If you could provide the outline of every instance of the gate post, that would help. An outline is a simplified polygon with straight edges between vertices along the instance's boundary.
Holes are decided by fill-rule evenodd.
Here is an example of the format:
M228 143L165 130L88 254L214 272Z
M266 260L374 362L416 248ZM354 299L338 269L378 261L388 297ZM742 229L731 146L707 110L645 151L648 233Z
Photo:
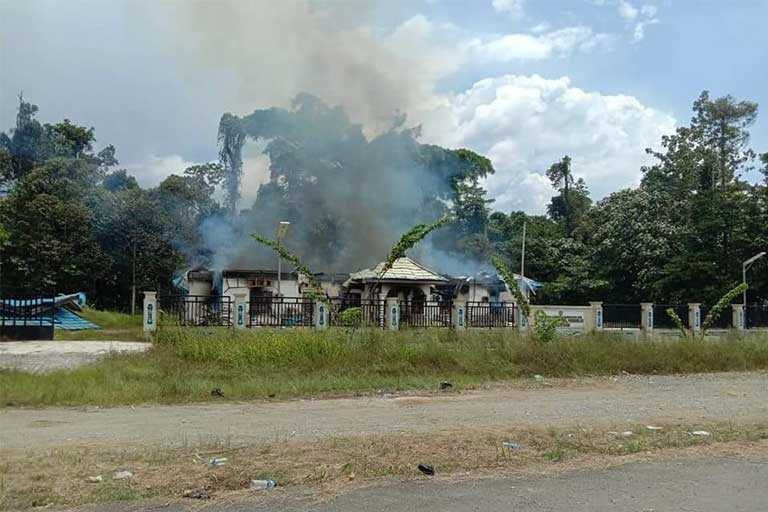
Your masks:
M452 323L454 328L458 330L462 330L466 329L467 325L467 305L466 301L454 301L452 307Z
M652 331L654 327L653 308L653 303L641 303L641 330L648 332Z
M398 330L400 322L400 309L398 300L395 296L395 298L387 298L385 301L385 327L389 330Z
M732 304L732 324L733 328L739 330L743 330L746 328L745 321L745 309L743 304Z
M599 301L600 302L589 302L591 309L591 317L592 325L585 325L585 330L589 332L590 330L603 331L603 311L602 306L603 302Z
M688 303L688 314L689 326L693 334L698 334L701 330L701 316L700 303Z
M248 312L248 303L246 300L246 294L235 294L234 298L235 306L235 320L234 325L236 330L241 330L246 328L248 324L247 316Z
M319 330L323 330L327 329L328 325L329 317L328 305L326 303L319 300L313 300L314 305L313 312L314 327Z
M143 332L152 332L157 330L157 292L153 291L145 291L143 300Z
M524 314L523 309L520 305L515 302L516 318L516 325L520 331L527 331L529 328L529 323L530 319Z

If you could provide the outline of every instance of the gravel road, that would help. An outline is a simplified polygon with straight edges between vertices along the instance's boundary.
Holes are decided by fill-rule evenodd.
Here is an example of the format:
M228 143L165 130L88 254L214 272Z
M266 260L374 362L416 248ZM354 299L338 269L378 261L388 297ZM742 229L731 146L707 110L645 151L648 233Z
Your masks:
M568 426L581 425L612 427L640 423L681 421L689 424L723 421L755 422L768 420L768 373L729 373L685 376L630 376L572 381L551 380L542 385L532 384L444 395L349 398L277 402L221 403L173 406L146 406L106 408L54 408L38 409L10 408L0 410L0 449L21 449L90 444L160 444L170 446L193 445L225 440L235 444L283 439L287 436L303 439L376 433L425 432L462 428Z
M114 352L141 352L149 349L152 344L141 342L106 341L20 341L18 342L0 342L0 368L17 369L36 373L64 369L70 369L85 364L94 362Z

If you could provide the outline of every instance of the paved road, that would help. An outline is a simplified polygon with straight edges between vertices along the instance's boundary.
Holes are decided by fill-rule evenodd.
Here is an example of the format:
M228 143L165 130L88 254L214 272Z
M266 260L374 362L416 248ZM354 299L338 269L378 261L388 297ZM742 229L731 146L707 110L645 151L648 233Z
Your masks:
M105 341L55 341L34 341L0 342L0 368L16 369L33 372L44 372L62 369L67 369L94 362L114 352L142 352L150 349L152 344L143 342Z
M490 479L459 481L423 481L407 483L390 482L370 488L356 490L323 503L282 495L236 501L181 502L157 508L166 512L178 512L190 510L213 512L263 512L277 510L288 512L401 512L422 511L483 512L511 511L520 512L675 512L756 512L768 509L768 459L740 460L707 457L631 464L606 470L581 471L556 477L541 477L518 479ZM107 506L89 506L82 511L129 512L155 509L147 504L117 505Z
M108 409L82 408L0 409L0 448L20 449L58 447L70 444L137 444L190 445L225 439L234 444L283 439L287 436L308 440L330 436L402 432L427 432L445 429L488 427L527 427L588 425L594 427L611 427L648 422L683 422L689 424L734 420L738 422L765 421L768 417L768 373L730 373L708 375L641 377L583 380L575 384L553 381L551 385L516 388L512 387L439 396L377 397L277 402L226 403L201 405L121 407Z

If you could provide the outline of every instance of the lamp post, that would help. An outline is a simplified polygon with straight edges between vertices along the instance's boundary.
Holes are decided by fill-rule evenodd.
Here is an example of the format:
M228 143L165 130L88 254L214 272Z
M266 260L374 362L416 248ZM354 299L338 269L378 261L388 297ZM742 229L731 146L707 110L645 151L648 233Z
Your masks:
M287 233L290 223L289 221L280 221L277 228L276 241L279 247L283 238L284 238ZM282 260L281 256L278 253L278 270L277 291L278 297L282 296L281 292Z
M743 272L743 283L746 284L746 272L749 267L757 260L765 256L767 252L761 252L743 262L742 268ZM746 309L747 303L747 293L746 288L743 293L743 305Z

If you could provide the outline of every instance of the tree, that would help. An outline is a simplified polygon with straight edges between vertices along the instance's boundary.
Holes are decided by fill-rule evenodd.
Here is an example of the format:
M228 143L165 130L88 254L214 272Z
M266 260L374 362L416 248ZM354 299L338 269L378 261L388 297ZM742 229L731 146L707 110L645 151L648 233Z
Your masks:
M547 209L550 216L555 220L563 222L565 235L571 238L580 219L590 206L591 202L586 184L582 178L575 180L571 168L571 158L566 155L562 160L550 166L546 173L551 182L553 187L559 191L559 195L554 197Z

